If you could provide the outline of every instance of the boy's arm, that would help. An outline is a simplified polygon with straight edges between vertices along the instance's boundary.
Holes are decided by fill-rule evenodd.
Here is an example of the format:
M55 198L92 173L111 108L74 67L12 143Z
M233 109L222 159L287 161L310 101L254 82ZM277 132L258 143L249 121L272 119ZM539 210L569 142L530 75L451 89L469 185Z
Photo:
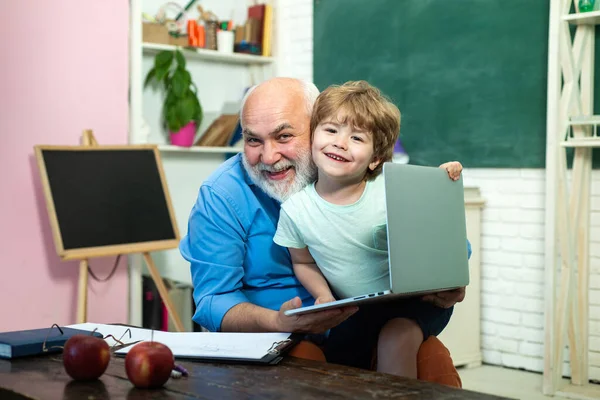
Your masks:
M326 280L316 264L307 247L301 249L293 248L289 248L293 266L294 273L298 279L311 295L316 299L315 304L330 302L335 300L333 296Z

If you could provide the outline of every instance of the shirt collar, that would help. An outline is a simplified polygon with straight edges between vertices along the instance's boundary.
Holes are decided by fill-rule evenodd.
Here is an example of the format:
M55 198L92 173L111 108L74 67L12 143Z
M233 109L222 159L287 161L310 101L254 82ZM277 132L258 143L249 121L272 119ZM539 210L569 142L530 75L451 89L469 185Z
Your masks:
M242 172L243 178L246 184L250 186L256 186L255 184L250 177L243 163L242 158L243 156L241 152L238 156L239 157L240 167Z

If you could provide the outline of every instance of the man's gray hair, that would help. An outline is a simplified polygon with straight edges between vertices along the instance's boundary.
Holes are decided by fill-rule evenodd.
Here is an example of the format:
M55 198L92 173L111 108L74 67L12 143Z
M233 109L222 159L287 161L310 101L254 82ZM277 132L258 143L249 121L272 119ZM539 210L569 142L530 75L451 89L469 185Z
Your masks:
M300 85L302 89L304 97L306 107L306 111L309 117L311 116L314 104L316 100L320 93L318 89L314 83L302 79L292 78L287 78L297 81ZM242 117L246 101L250 95L260 84L259 85L255 85L249 88L245 94L242 100L240 110L240 122L243 128L243 119Z

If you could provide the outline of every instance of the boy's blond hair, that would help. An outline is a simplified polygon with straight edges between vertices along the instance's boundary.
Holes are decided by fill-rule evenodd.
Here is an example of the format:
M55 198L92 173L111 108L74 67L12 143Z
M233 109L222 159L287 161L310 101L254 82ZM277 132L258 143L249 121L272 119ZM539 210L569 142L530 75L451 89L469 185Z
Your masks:
M381 161L373 171L367 168L366 179L372 179L382 172L383 163L392 160L394 146L399 134L401 116L398 108L376 88L365 81L349 81L342 85L333 85L324 90L318 97L314 106L310 124L311 139L317 126L327 118L335 118L341 110L345 112L343 120L337 122L350 125L357 129L365 130L372 134L374 151L373 159Z

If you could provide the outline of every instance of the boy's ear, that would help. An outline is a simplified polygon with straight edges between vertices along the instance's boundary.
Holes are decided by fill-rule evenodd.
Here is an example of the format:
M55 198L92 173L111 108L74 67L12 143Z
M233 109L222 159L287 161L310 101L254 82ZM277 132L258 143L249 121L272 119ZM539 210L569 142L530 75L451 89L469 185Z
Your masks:
M368 168L372 171L379 165L381 161L379 159L375 159L369 164Z

